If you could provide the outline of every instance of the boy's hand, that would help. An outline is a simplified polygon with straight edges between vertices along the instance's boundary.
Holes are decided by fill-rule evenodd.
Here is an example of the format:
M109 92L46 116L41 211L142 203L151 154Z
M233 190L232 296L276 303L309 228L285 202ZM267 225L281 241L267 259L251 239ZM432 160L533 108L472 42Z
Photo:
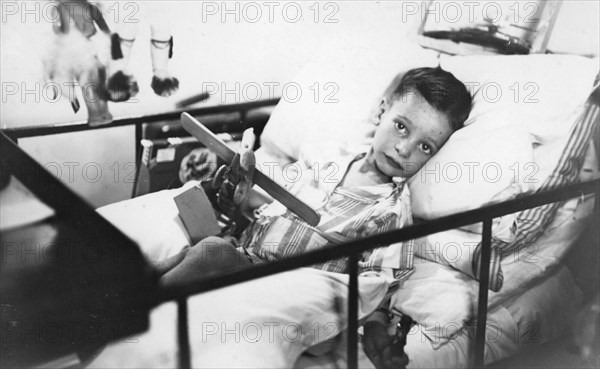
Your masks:
M364 350L367 356L375 366L378 369L397 369L404 368L408 363L408 357L404 355L399 356L397 353L393 352L393 338L388 334L386 326L380 322L376 321L369 321L363 325L364 332L363 343Z
M385 368L384 363L384 351L390 347L392 340L387 331L387 327L381 323L377 322L366 322L363 328L364 330L363 344L364 350L367 356L375 366L377 369L381 369Z
M229 166L222 166L216 173L213 183L213 188L218 188L218 199L217 203L223 212L230 217L234 215L238 207L245 201L252 186L252 182L255 168L255 156L252 150L255 138L251 129L247 129L244 133L241 144L242 144L240 151L235 156Z

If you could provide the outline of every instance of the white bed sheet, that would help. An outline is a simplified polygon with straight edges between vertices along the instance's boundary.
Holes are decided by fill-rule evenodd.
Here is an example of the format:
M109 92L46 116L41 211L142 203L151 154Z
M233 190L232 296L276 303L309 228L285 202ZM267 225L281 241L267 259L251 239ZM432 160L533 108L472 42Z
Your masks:
M307 268L292 271L251 281L191 297L188 305L190 338L193 366L211 368L282 368L291 367L306 348L332 338L346 328L348 281L347 275ZM190 243L179 218L173 197L196 183L190 182L180 189L166 190L99 208L98 212L138 243L144 255L152 262L174 254ZM166 303L151 311L151 328L143 333L111 344L90 363L90 368L154 368L177 367L176 304ZM359 316L364 316L373 311L383 299L389 287L387 279L374 273L359 277Z
M349 276L310 268L304 268L197 295L188 300L190 343L192 354L192 366L197 368L290 368L306 348L334 337L346 328L347 286ZM89 368L177 368L177 309L175 303L166 303L151 311L150 329L144 333L113 343L103 350L90 364ZM384 277L360 277L359 312L361 316L370 313L384 297L388 287Z

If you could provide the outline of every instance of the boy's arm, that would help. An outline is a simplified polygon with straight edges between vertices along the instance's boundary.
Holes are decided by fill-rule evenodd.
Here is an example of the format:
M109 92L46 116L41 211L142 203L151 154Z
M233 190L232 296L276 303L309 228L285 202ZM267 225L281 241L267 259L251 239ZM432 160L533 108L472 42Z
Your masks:
M239 153L239 166L234 166L239 169L241 175L247 176L247 181L246 185L251 185L254 176L256 172L256 158L253 149L255 142L255 137L252 129L247 129L242 136L241 147ZM249 219L253 219L255 211L265 204L271 203L273 199L270 195L256 186L246 188L247 192L241 201L236 204L242 214ZM220 190L220 196L226 195ZM233 198L228 200L234 201Z
M262 190L253 188L249 190L247 197L240 205L240 210L244 216L250 219L255 219L254 212L265 204L269 204L275 200Z

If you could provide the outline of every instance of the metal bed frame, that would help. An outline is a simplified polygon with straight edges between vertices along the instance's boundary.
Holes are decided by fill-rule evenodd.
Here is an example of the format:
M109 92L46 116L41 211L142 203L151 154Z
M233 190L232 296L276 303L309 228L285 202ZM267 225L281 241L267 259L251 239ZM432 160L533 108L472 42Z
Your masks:
M415 225L339 245L324 248L277 262L250 267L241 270L208 277L202 281L191 284L182 284L166 289L159 289L154 295L151 307L163 302L174 300L178 303L178 342L179 346L178 361L181 368L191 368L191 351L189 341L187 300L189 296L247 281L343 257L349 257L348 341L348 368L357 368L358 354L358 260L362 252L375 248L379 245L404 241L479 222L483 222L480 281L475 336L471 358L470 367L484 367L485 331L486 327L488 298L490 251L493 218L554 202L564 201L568 199L592 193L598 199L600 195L600 179L589 181L526 196L500 203L443 217ZM135 125L135 141L138 155L143 124L178 119L182 110L167 113L118 119L105 126L90 127L84 122L8 129L2 130L3 153L25 162L25 166L30 165L39 165L18 146L18 140L22 138ZM240 112L242 121L250 109L275 105L278 99L264 101L201 108L186 110L193 116L218 113ZM52 186L34 185L30 189L43 200L52 192L54 197L62 198L61 192L70 191L49 174L44 174L57 182ZM84 200L74 205L81 208L89 207L88 211L78 214L86 218L98 217ZM27 170L20 170L10 173L21 179L26 179ZM596 201L593 217L598 220L600 213L600 201ZM224 127L214 126L208 127L215 132L224 132ZM73 204L66 205L55 199L53 204L60 207L73 206Z

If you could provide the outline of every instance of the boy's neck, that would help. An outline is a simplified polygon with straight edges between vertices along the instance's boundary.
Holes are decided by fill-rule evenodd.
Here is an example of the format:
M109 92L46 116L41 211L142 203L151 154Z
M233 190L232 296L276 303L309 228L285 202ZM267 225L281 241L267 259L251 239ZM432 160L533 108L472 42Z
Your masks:
M378 169L371 150L367 155L351 164L343 181L343 186L350 186L373 185L388 183L392 183L392 178L386 175Z

